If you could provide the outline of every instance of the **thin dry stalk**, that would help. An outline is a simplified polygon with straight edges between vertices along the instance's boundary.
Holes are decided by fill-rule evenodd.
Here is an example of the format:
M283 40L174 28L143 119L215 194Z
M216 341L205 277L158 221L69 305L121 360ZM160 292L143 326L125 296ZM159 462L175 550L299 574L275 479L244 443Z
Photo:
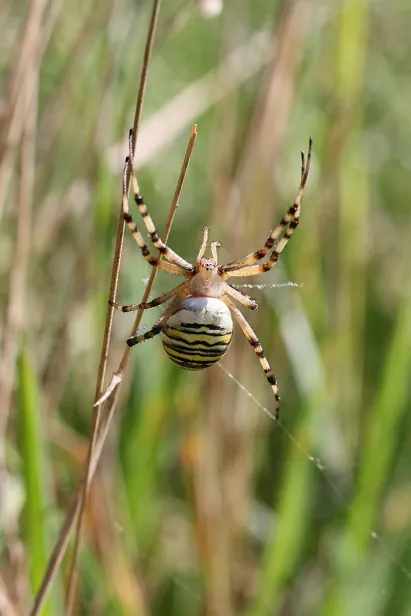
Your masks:
M91 436L86 465L85 478L84 476L80 508L70 569L68 581L66 600L67 614L71 615L73 610L76 584L76 563L83 530L83 521L91 480L91 462L98 432L102 409L98 406L93 408ZM133 125L132 148L133 156L141 117L143 103L147 82L148 69L153 46L154 38L160 6L160 0L154 0L151 15L144 55ZM108 305L105 328L95 393L95 401L101 396L106 370L109 346L111 336L114 307ZM124 232L124 222L121 204L110 286L109 296L111 301L116 295L120 269ZM127 167L127 192L129 192L131 168Z
M30 613L33 616L39 613L58 568L61 563L67 548L69 537L73 525L78 518L75 543L70 570L67 592L67 613L71 614L74 601L76 582L76 561L82 533L82 522L89 489L107 432L103 429L99 431L101 416L100 406L93 409L91 436L85 468L84 478L78 487L69 506L68 512L55 547L51 555L47 568ZM160 0L154 0L148 33L133 125L133 153L135 148L135 142L140 120L147 79L148 68L160 5ZM98 373L96 385L95 400L99 398L102 392L107 362L109 345L111 336L113 316L113 308L109 305L107 313ZM110 286L110 298L115 297L118 283L122 250L124 230L124 223L121 209L119 219ZM107 427L115 406L117 396L114 396L108 413L106 424L101 428ZM130 175L128 171L127 180L127 186L129 191ZM102 437L101 441L97 439L99 433Z
M47 6L46 0L33 0L29 5L29 9L20 40L16 48L17 52L10 78L6 98L4 119L2 123L0 143L2 147L0 151L0 220L3 211L13 167L13 162L18 144L21 138L26 116L30 113L30 108L36 95L36 85L31 78L31 74L34 68L39 69L44 53L47 47L60 6L60 0L55 0Z
M197 135L197 125L195 124L192 128L190 137L180 174L166 224L164 244L167 241L178 205L189 163ZM128 362L131 348L127 347L117 370L113 374L112 378L107 388L104 393L95 403L96 408L104 403L121 383L124 372ZM142 303L146 302L151 290L152 285L155 279L157 270L155 268L150 278L141 302ZM134 335L138 328L144 311L139 310L130 335ZM110 301L115 301L115 296L112 296ZM161 253L158 258L162 259ZM153 282L150 281L153 276Z
M57 543L50 558L46 574L38 593L32 611L29 616L36 616L44 601L50 583L63 559L68 543L70 531L77 518L80 508L80 501L82 494L82 484L80 484L72 498L64 524ZM109 407L101 413L98 431L90 465L90 478L94 475L108 432L116 407L120 390L119 386L114 389L109 398ZM169 235L179 203L180 196L197 135L197 128L195 124L192 129L187 149L174 196L169 212L164 233L162 237L163 242L167 243ZM131 355L131 350L127 345L121 360L116 374L123 375ZM157 269L153 269L143 296L141 302L147 302L157 274ZM137 314L132 330L133 334L138 328L144 311L140 310ZM111 299L115 302L115 296Z
M119 386L110 395L110 407L104 415L102 411L99 415L99 420L95 437L95 446L90 455L90 460L88 468L89 474L89 486L95 472L108 431L116 406L120 389ZM180 197L197 134L197 126L193 125L185 156L176 189L167 219L165 231L162 238L164 243L167 243L169 235L179 203ZM126 346L118 368L114 376L118 378L118 386L121 383L122 377L129 361L132 349ZM157 269L153 269L146 288L140 303L147 302L157 274ZM139 310L136 317L131 334L138 329L144 310ZM109 299L114 302L116 298L113 294ZM103 407L97 406L96 411ZM97 411L93 414L97 415ZM74 517L78 514L74 513Z

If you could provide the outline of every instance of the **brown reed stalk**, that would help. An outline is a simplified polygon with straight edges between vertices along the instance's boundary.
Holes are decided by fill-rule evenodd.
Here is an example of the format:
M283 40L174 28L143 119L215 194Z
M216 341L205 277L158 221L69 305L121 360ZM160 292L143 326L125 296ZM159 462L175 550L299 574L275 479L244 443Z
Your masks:
M60 8L60 1L34 0L29 3L26 19L21 32L21 36L16 46L16 51L6 90L3 116L0 127L0 221L4 210L18 145L26 122L26 117L30 112L30 107L37 96L36 85L31 76L33 69L39 70L46 49Z
M87 469L90 477L89 487L97 466L101 453L116 406L119 394L122 377L131 356L132 349L126 346L122 357L118 367L114 374L115 386L111 389L108 398L104 394L103 398L109 400L109 407L106 413L101 412L99 415L100 420L95 435L95 445L93 449ZM179 203L180 197L197 134L197 126L193 124L185 156L180 173L175 192L168 214L165 231L162 237L163 242L167 243L169 235ZM146 288L142 298L141 303L147 302L158 271L157 269L153 269ZM136 317L131 333L135 333L139 326L144 310L139 310ZM79 499L83 498L81 492L84 494L84 484L79 489ZM99 404L93 408L97 411L103 406ZM115 302L115 294L109 299ZM72 605L67 604L67 608L72 609ZM81 503L77 503L79 508ZM98 415L95 411L94 415ZM71 613L67 610L67 614ZM73 515L76 517L77 513Z
M92 478L91 463L98 433L102 410L101 406L93 406L91 434L80 501L80 507L75 536L74 546L69 574L66 597L66 612L68 616L72 614L73 610L77 578L76 571L76 565L83 529L83 521ZM133 125L132 146L132 151L134 155L147 83L148 71L160 7L160 0L154 0L151 15L146 42ZM113 307L108 305L102 348L95 392L95 402L101 395L103 388L113 321ZM118 284L124 234L124 219L121 205L110 285L109 297L112 302L116 295ZM128 193L130 188L130 169L128 166L126 183Z
M93 407L90 442L83 480L78 487L70 504L67 515L55 547L52 553L42 582L38 591L30 614L34 616L38 614L67 548L69 535L76 518L78 521L67 589L67 614L71 613L74 600L76 581L75 573L77 556L82 534L82 522L91 481L105 439L106 431L101 432L103 439L99 448L97 439L102 411L101 407ZM132 147L134 153L147 81L148 69L160 5L160 0L154 0L153 3L145 50L133 125L133 140ZM106 370L109 346L111 336L113 316L113 308L109 305L107 311L102 347L96 384L95 401L101 396ZM109 298L115 297L118 284L124 232L124 222L122 214L122 207L120 212L110 285ZM117 396L114 396L108 415L109 419L114 411ZM127 185L128 191L130 186L130 170L127 174Z
M67 587L66 606L68 616L72 614L76 584L76 564L82 533L84 516L91 480L91 460L97 437L102 410L100 406L94 406L92 415L91 436L88 452L80 506L80 511L77 523L74 546ZM141 118L142 108L147 82L148 70L160 6L160 0L154 0L152 10L145 49L133 125L132 150L134 155L138 131ZM107 310L105 328L95 393L95 402L101 396L106 370L109 346L111 335L114 309L110 304ZM124 220L121 206L116 240L109 294L110 300L116 297L121 259L124 234ZM130 188L130 168L127 167L127 193Z

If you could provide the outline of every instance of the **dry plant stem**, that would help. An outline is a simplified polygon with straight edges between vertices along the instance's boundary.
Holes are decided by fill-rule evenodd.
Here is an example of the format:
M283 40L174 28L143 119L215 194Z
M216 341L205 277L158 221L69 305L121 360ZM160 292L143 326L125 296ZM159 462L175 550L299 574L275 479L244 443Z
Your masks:
M55 574L63 559L67 548L71 530L78 516L80 509L82 495L83 485L81 480L71 498L67 511L65 520L59 534L58 539L49 560L47 570L37 593L31 610L28 616L37 616L40 612L49 590ZM90 473L92 477L95 472L108 431L109 425L115 409L118 397L119 390L117 389L111 399L109 409L99 431L93 454Z
M115 410L120 389L118 386L110 397L110 404L107 414L98 413L99 406L95 409L94 416L98 416L99 420L96 431L93 435L96 442L95 446L90 455L90 461L88 466L89 478L89 484L95 471L108 431L109 426ZM179 200L191 155L195 142L197 133L195 124L192 129L184 161L182 167L174 196L169 213L164 234L162 239L166 244L179 202ZM125 350L119 365L118 369L115 374L119 376L119 383L130 358L131 354L131 348L126 346ZM157 272L157 267L152 272L148 283L142 298L141 304L147 301L151 291ZM140 323L144 310L139 310L137 314L133 328L132 333L136 331ZM73 521L77 514L77 510L72 513ZM79 495L84 503L84 496L80 493ZM111 297L115 300L115 294Z
M93 407L91 435L81 497L80 510L77 526L74 546L67 587L66 602L66 614L70 616L73 610L76 585L76 562L82 535L84 515L92 476L91 471L91 462L99 427L102 411L100 407ZM154 0L151 15L144 55L133 125L132 150L134 154L147 80L148 70L160 6L160 0ZM110 304L107 311L105 329L96 387L95 401L101 396L106 369L109 344L111 336L113 315L113 308ZM124 232L124 223L121 206L120 213L110 287L110 299L115 298L118 284ZM127 192L129 192L130 184L130 168L127 172Z
M197 125L193 125L185 156L168 217L164 236L168 239L169 234L179 202L179 198L181 193L188 166L197 135ZM128 356L126 352L121 361L117 370L113 375L109 385L103 395L96 401L95 406L99 405L106 401L115 389L121 382L123 373L128 361ZM136 317L130 336L135 334L139 326L144 310L139 310ZM147 300L151 291L152 282L150 277L146 290L140 303L145 303ZM152 271L153 283L157 271L157 267ZM158 258L162 259L161 253ZM162 241L166 244L166 239Z
M18 52L10 78L6 97L5 114L2 126L0 141L0 199L0 220L2 215L9 185L17 146L22 134L26 116L30 111L30 107L36 94L34 82L30 78L30 74L34 67L39 68L50 38L60 6L60 0L54 0L47 5L46 0L35 0L29 4L29 10L18 47Z
M16 57L14 61L6 96L5 111L7 115L2 127L4 131L2 135L0 155L0 161L2 161L5 154L11 143L16 146L20 136L20 130L16 130L15 121L15 110L23 101L27 101L27 86L25 82L28 73L30 73L33 65L33 58L38 50L41 39L42 31L42 18L47 4L47 0L33 0L29 5L26 19L19 43L16 47ZM25 121L25 116L20 116L19 129ZM24 102L22 107L27 108Z

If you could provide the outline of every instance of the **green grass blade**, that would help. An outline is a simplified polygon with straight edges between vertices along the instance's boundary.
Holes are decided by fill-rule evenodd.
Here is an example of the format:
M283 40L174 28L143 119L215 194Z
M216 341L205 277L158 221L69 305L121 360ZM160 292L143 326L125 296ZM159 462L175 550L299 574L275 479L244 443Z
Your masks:
M47 550L46 509L48 501L45 468L46 470L44 426L41 410L40 395L36 375L31 361L25 348L23 346L18 363L18 407L20 448L23 465L23 479L25 488L26 498L23 514L24 524L24 538L32 588L34 592L40 583L47 563ZM53 614L49 602L41 613L45 616Z

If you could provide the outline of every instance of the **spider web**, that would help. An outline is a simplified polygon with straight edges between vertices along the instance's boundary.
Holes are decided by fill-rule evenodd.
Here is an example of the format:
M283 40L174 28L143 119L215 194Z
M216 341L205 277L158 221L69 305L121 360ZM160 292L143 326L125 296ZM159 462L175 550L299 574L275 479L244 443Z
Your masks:
M218 364L219 368L265 413L274 421L277 423L282 431L290 441L298 450L321 474L325 482L331 489L337 497L340 508L344 511L351 511L353 508L333 481L331 480L326 471L326 466L321 460L321 458L313 456L304 447L293 435L280 420L277 420L272 412L266 407L231 373L223 366L223 365ZM370 536L385 552L388 558L392 564L396 565L411 583L411 572L397 557L387 544L379 533L370 527L369 532Z

